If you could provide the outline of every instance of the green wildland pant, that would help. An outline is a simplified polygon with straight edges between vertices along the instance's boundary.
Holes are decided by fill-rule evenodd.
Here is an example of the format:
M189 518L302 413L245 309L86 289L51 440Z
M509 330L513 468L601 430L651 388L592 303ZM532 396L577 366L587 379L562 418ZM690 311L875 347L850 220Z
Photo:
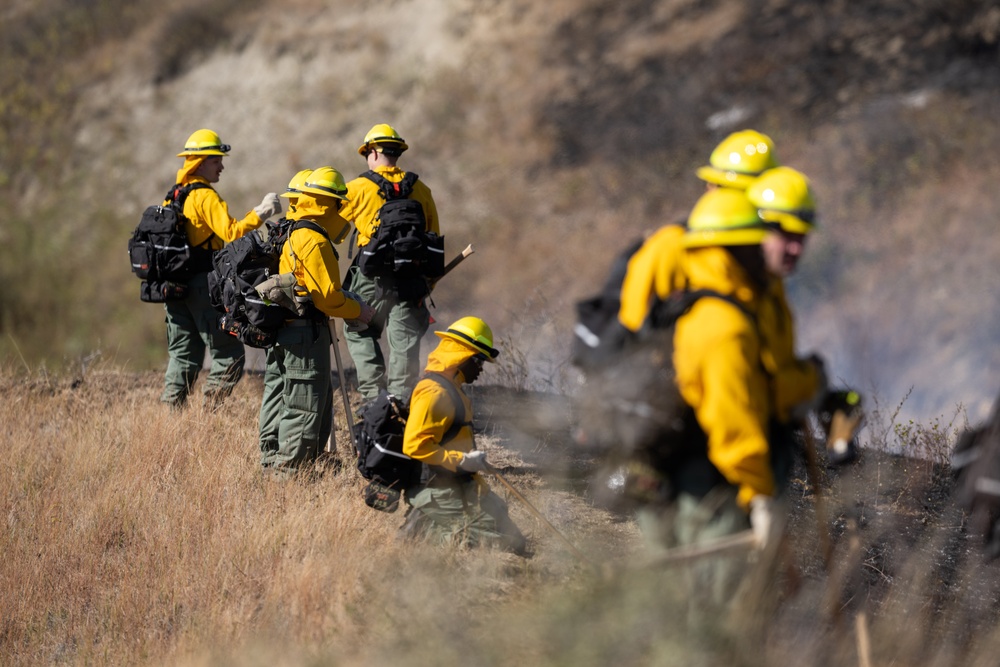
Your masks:
M750 528L749 515L736 502L737 493L735 488L728 485L721 485L712 489L707 495L700 497L681 492L667 508L642 508L637 517L639 527L654 549L667 549L698 544L742 532ZM725 604L737 590L747 569L747 551L735 551L729 553L706 555L689 566L686 580L690 587L689 599L716 605Z
M355 263L348 270L345 288L357 294L375 309L376 313L366 330L358 332L344 331L348 349L357 369L359 390L364 400L373 400L382 388L407 401L420 375L420 342L429 327L430 314L423 301L400 301L384 279L378 285L375 279L364 277ZM387 363L379 342L385 331L390 356Z
M279 330L276 342L267 352L262 403L259 419L259 443L261 455L261 465L265 468L295 468L304 463L314 461L323 450L333 428L332 395L330 350L331 336L327 323L297 320Z
M207 347L211 358L211 364L203 392L207 403L215 404L229 395L242 376L245 359L244 346L239 340L223 332L218 326L219 314L210 303L206 273L198 273L188 283L188 296L182 300L165 303L169 360L165 376L165 385L160 401L179 407L185 402L201 370Z
M516 553L524 553L527 541L509 516L506 502L490 490L480 497L479 486L475 480L422 486L407 491L410 510L401 531L407 537L428 537L442 543L458 542L470 546L500 546Z

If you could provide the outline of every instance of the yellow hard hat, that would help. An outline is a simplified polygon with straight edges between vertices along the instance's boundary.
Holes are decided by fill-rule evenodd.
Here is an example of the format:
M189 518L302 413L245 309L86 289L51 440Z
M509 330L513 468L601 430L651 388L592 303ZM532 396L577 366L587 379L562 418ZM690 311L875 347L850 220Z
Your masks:
M231 149L230 145L222 143L218 134L212 130L206 129L200 129L191 134L187 140L183 151L177 154L177 157L200 156L223 156L227 155Z
M747 188L746 193L751 202L757 207L760 218L766 222L775 223L784 231L796 234L808 234L815 225L816 206L809 180L803 173L789 167L779 167L765 172L752 184Z
M742 130L729 135L715 148L710 157L710 164L699 168L696 172L697 176L707 182L730 188L743 189L749 186L758 175L767 170L779 166L775 156L774 144L770 137L754 130Z
M758 215L757 210L743 191L730 188L720 188L704 193L692 210L687 222L687 229L683 241L685 247L728 246L757 245L762 241L767 233L767 228Z
M366 135L362 144L358 149L359 155L365 156L369 150L375 150L380 152L384 152L385 147L399 154L408 149L408 146L396 130L388 124L381 123L373 126Z
M468 316L455 321L445 332L435 331L437 336L454 340L482 355L488 361L493 361L499 354L499 350L493 348L493 335L491 329L482 319L472 316Z
M300 192L309 194L335 198L346 201L347 187L341 173L332 167L324 166L312 171L299 189Z
M313 169L305 169L296 173L289 182L285 192L279 195L280 197L295 198L301 193L301 189L304 185L308 177L313 173Z

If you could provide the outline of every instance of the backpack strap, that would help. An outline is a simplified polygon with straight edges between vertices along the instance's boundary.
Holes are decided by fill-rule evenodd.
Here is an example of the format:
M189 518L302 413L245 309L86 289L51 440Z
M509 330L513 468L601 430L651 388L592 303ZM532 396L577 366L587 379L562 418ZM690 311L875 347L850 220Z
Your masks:
M455 386L448 378L441 374L433 371L426 371L422 378L431 380L443 388L449 395L455 409L455 416L451 425L443 435L440 444L442 445L450 441L455 438L463 427L472 425L472 421L466 421L466 416L465 407L458 390ZM475 449L475 444L473 440L473 449Z
M334 246L329 234L326 229L314 221L307 219L300 219L293 222L291 227L288 232L287 242L293 232L298 229L308 229L320 233L330 244L335 257L339 262L339 254Z
M378 186L380 194L384 201L409 198L412 193L413 188L419 177L416 173L410 172L406 173L401 181L397 182L390 181L373 170L369 170L361 174L361 177L367 178Z
M708 289L676 292L665 300L657 300L651 308L643 327L655 330L668 328L691 309L698 300L705 297L716 298L727 302L739 309L756 326L756 317L743 303L731 295Z
M194 182L185 185L175 184L167 194L165 198L179 215L183 217L183 209L187 198L191 191L204 188L213 189L207 184L199 182ZM197 246L199 248L210 249L210 242L217 236L214 232L210 230L210 236L203 242Z

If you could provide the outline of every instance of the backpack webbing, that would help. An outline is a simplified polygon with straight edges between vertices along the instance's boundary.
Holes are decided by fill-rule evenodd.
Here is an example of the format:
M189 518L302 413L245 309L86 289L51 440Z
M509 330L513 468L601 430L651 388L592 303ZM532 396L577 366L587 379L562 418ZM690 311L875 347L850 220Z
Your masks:
M207 184L198 182L194 182L186 185L175 184L164 198L177 213L180 218L185 219L184 210L184 205L190 192L197 189L213 189ZM203 241L193 247L210 250L210 243L213 238L216 238L216 234L210 228L210 235Z
M419 178L417 174L412 172L407 172L401 181L397 182L390 181L373 170L370 170L360 175L374 183L379 189L380 195L384 201L408 198L412 193L415 184Z
M472 422L466 420L465 407L458 390L450 380L442 374L432 371L427 371L423 377L427 379L430 379L442 387L449 395L455 409L455 416L451 425L443 435L439 444L443 445L455 438L463 426L471 426ZM475 449L475 443L473 438L473 449Z

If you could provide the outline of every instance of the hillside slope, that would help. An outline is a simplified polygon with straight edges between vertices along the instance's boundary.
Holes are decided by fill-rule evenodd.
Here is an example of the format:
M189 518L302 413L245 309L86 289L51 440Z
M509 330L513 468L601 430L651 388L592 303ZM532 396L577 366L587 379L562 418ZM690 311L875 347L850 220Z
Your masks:
M104 3L85 18L66 0L14 4L4 11L5 60L18 64L0 79L5 156L0 157L0 201L7 212L0 238L6 248L0 278L19 287L0 298L1 352L36 361L78 359L98 350L139 368L163 363L161 313L140 303L123 258L124 240L144 205L157 199L172 181L177 147L194 128L215 127L234 148L219 188L237 214L250 209L266 191L279 191L298 168L332 163L349 175L364 168L353 149L373 122L391 121L412 146L403 165L421 174L436 193L451 250L476 242L477 255L435 294L439 322L473 311L490 321L519 365L505 369L537 387L572 387L564 356L574 301L595 289L614 254L634 237L684 216L701 189L692 172L726 133L750 125L774 137L781 160L810 174L819 193L822 225L790 290L804 348L823 351L836 378L895 402L912 390L905 409L919 415L940 414L962 402L974 418L984 415L997 386L1000 241L992 231L1000 210L1000 136L994 120L999 73L1000 9L984 0L863 3L717 0L498 2L408 0L388 5L296 1ZM55 265L80 277L65 281L53 274Z

